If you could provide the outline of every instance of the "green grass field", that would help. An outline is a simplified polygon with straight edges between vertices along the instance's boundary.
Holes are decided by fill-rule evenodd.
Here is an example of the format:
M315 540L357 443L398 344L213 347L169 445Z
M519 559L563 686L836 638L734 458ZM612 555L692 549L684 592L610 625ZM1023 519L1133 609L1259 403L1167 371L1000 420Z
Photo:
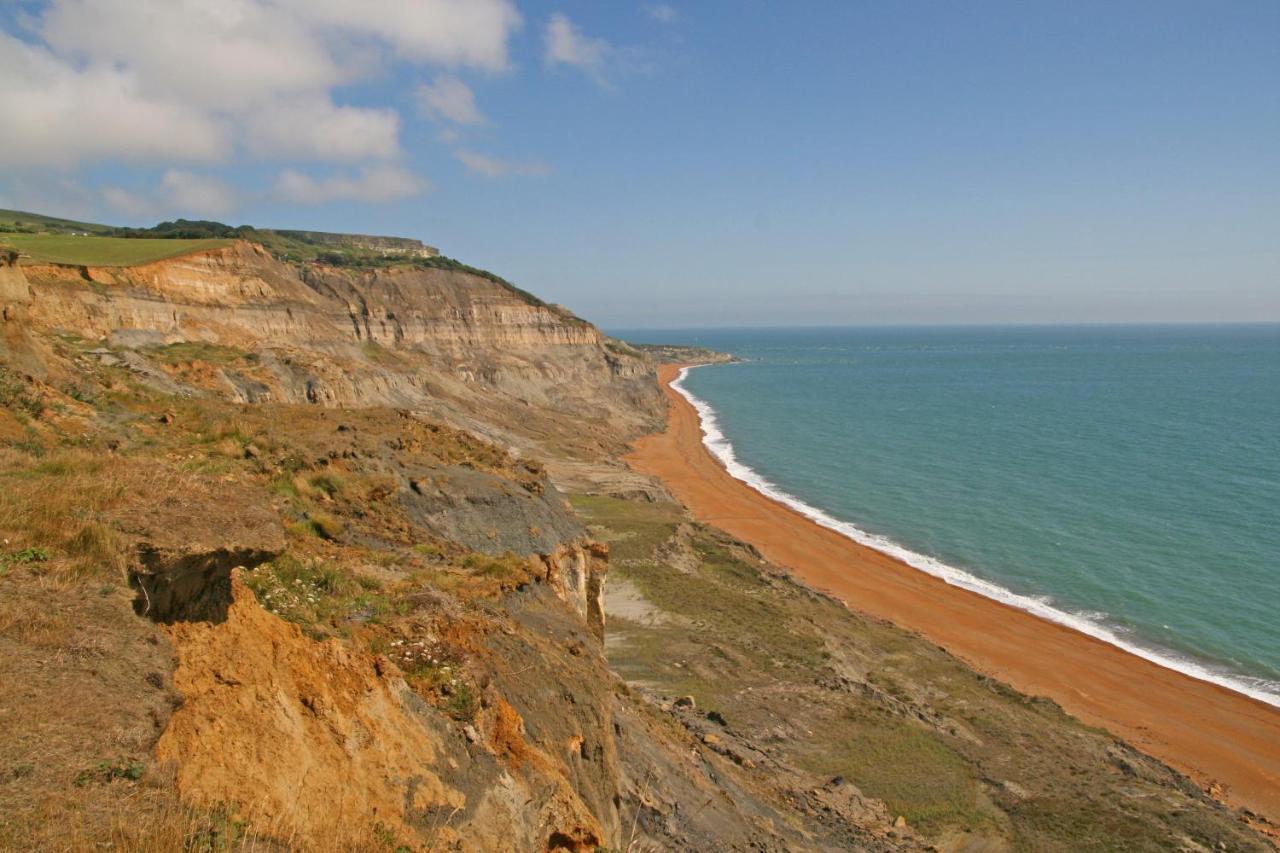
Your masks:
M53 234L34 234L0 233L0 245L10 246L32 261L109 267L138 265L194 252L230 245L232 241L221 239L182 240L176 239L141 239Z

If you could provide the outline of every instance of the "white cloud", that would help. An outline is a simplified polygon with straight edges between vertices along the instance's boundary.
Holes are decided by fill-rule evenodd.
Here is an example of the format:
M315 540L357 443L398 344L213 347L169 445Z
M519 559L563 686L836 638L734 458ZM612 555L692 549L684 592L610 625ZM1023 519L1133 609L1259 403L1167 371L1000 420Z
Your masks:
M164 174L161 184L161 193L170 209L200 216L220 216L234 211L241 202L234 188L218 179L172 168Z
M39 166L70 167L87 160L113 159L129 161L165 160L183 162L208 162L226 157L232 148L228 126L218 117L185 104L147 94L137 74L114 67L94 66L80 70L54 56L52 52L0 33L0 162L0 166Z
M279 201L304 204L317 204L339 200L347 200L377 203L392 201L422 194L429 189L428 183L402 167L384 165L366 168L356 175L340 174L321 179L317 179L295 170L286 170L279 175L272 195Z
M585 36L563 13L554 13L547 24L544 38L545 44L544 58L546 63L553 66L562 64L576 67L598 77L602 70L611 48L606 40Z
M455 150L455 156L470 172L489 178L497 178L509 176L538 177L549 175L552 171L550 165L540 161L518 162L508 161L465 149Z
M313 16L330 25L376 36L390 43L402 57L412 61L482 68L493 71L503 70L508 66L507 42L512 33L521 26L521 18L512 0L417 0L411 3L400 0L365 0L357 4L350 0L280 0L281 4Z
M414 64L501 71L509 66L508 40L522 22L512 0L367 0L358 4L343 0L50 0L41 12L25 19L22 38L0 32L0 168L43 166L70 168L94 162L127 160L161 164L227 162L241 150L255 156L347 161L394 158L399 152L399 118L391 107L341 105L334 90L376 74L395 59Z
M463 125L473 125L483 123L484 119L476 105L474 93L470 87L456 77L450 76L438 76L429 83L419 86L417 93L418 103L423 112L430 117L438 120L442 119Z
M644 8L646 13L654 20L663 23L672 23L676 21L679 16L677 10L673 7L667 4L646 4Z
M295 157L325 161L356 161L368 158L391 158L399 152L399 116L394 110L337 106L328 97L323 96L287 99L272 104L266 104L249 114L244 143L252 153L263 156Z
M135 219L165 215L188 217L218 217L234 212L242 203L241 195L234 187L217 178L177 169L166 171L157 187L149 194L137 193L111 185L102 190L103 199L112 210Z
M40 22L39 33L61 57L94 65L121 65L135 72L148 95L186 102L208 110L235 111L282 94L324 90L349 78L340 63L322 41L313 24L275 5L261 0L52 0Z
M103 191L103 197L107 204L112 210L134 219L139 219L152 216L156 210L156 204L154 200L148 197L113 186L108 186Z

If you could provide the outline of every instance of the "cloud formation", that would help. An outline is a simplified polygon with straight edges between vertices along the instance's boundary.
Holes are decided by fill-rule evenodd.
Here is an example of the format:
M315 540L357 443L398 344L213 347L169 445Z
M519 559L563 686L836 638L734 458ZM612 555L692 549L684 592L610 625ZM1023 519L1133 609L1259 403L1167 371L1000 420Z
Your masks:
M230 128L222 118L184 103L148 95L136 72L103 65L78 69L41 47L27 44L0 31L0 120L0 166L73 167L83 162L101 160L146 161L159 158L187 162L211 162L224 158L231 145Z
M280 173L272 194L276 200L304 204L317 204L331 201L344 200L378 203L398 200L422 194L429 189L428 183L404 168L392 165L379 165L363 169L357 175L339 174L319 179L291 169Z
M567 16L561 13L554 13L548 21L544 36L544 60L549 66L566 65L577 68L595 77L600 76L611 49L609 43L603 39L585 36Z
M420 85L416 93L420 109L430 118L447 121L462 125L473 125L483 123L485 119L478 110L473 90L455 76L448 75L437 77L429 83Z
M370 158L387 159L400 154L399 134L400 118L394 110L337 106L325 95L285 99L259 107L247 115L244 143L249 152L258 157L323 161L357 161Z
M540 161L518 162L508 161L466 149L459 149L454 152L457 159L472 173L489 178L498 178L510 176L525 177L540 177L548 175L552 172L550 165Z
M103 198L111 209L130 217L139 218L163 215L176 211L186 215L215 217L225 215L236 210L242 201L239 191L219 178L171 168L164 174L155 190L146 195L111 186L103 189Z
M340 0L51 0L26 19L19 34L0 32L0 168L73 170L99 163L142 163L169 167L150 202L115 187L108 198L120 210L162 206L183 198L206 213L227 209L233 197L175 166L224 164L246 157L262 160L348 163L360 166L355 175L315 181L292 169L281 180L295 197L373 199L402 197L407 187L418 193L425 184L395 163L402 156L400 115L392 107L341 103L339 90L372 77L394 62L451 70L428 85L422 96L428 108L449 122L472 125L482 120L470 89L450 73L462 67L497 73L509 67L508 41L522 22L513 0L366 0L358 4Z
M679 16L677 10L669 4L647 4L644 8L646 13L654 20L665 24L674 23Z

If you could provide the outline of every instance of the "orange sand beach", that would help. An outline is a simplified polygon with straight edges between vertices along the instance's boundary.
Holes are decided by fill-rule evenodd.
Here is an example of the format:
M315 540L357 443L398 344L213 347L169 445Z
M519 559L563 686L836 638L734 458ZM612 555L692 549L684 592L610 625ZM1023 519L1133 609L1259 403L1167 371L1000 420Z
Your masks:
M627 461L635 470L659 477L694 516L756 546L768 559L789 569L803 582L836 596L850 607L920 633L974 667L1028 694L1048 696L1082 721L1103 728L1192 777L1230 805L1249 809L1270 821L1272 835L1280 822L1280 709L1219 686L1167 669L1092 637L947 583L821 526L730 476L702 443L699 417L693 407L669 385L679 374L680 365L662 365L658 373L670 406L666 431L639 439Z

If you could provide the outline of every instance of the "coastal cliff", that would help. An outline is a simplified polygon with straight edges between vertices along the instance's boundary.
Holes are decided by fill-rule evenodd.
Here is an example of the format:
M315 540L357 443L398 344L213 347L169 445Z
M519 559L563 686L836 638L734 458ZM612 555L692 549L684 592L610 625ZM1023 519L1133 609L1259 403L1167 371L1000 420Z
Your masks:
M122 269L39 264L26 266L33 323L128 350L141 356L180 343L238 348L255 358L238 366L199 358L201 376L173 377L177 382L244 402L307 402L333 406L390 405L473 419L480 426L524 419L486 416L497 405L529 409L541 432L601 451L656 425L662 409L651 366L643 356L562 309L550 306L500 281L460 271L399 265L366 271L279 262L261 247L239 240L229 247ZM576 430L555 430L546 415L579 417Z
M406 263L364 269L280 260L258 245L239 240L223 247L132 266L102 267L0 260L0 678L8 696L0 713L0 847L26 849L576 850L964 850L1124 848L1267 849L1265 838L1182 776L1056 708L981 676L939 648L808 589L729 535L693 520L657 484L626 470L616 458L637 436L660 427L665 412L652 357L491 276Z

